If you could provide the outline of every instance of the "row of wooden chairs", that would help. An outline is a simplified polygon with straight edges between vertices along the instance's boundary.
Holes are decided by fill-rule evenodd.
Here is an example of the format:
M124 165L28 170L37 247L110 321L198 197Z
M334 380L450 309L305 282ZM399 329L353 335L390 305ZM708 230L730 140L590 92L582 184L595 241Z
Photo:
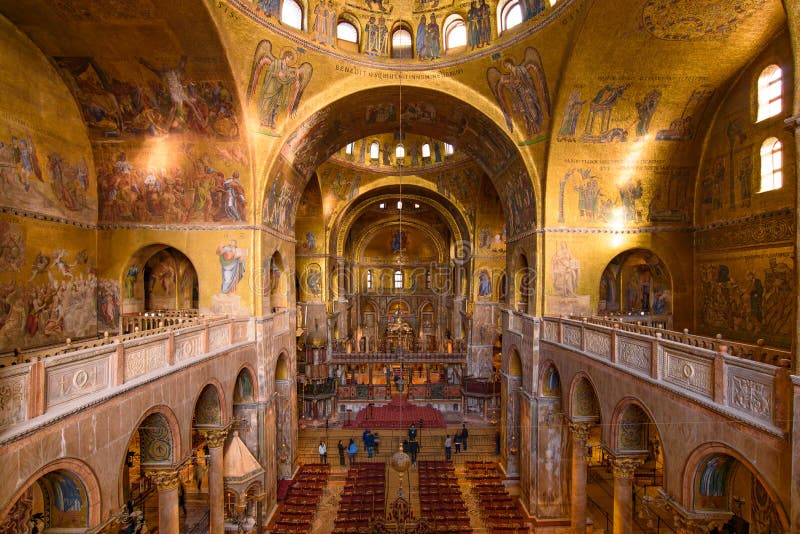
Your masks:
M333 534L370 534L369 522L377 515L383 515L385 507L385 463L381 462L373 463L352 463L349 467L345 483L345 488L341 497L334 525Z
M468 511L463 501L463 497L451 462L441 461L419 461L419 491L421 515L435 524L434 533L468 534L472 532L469 521Z
M287 493L286 497L277 517L275 525L271 532L275 534L308 534L312 526L313 518L316 513L322 493L327 485L327 481L330 471L330 466L326 464L304 464L299 469Z

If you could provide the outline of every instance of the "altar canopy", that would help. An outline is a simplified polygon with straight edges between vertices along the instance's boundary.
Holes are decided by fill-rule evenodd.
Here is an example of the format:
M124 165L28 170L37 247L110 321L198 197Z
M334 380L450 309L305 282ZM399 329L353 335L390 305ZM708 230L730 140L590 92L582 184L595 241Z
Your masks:
M345 425L357 428L384 429L401 429L409 427L412 423L418 426L421 419L425 428L445 428L446 426L443 415L438 409L427 406L418 406L411 403L404 397L396 396L386 405L377 407L371 405L357 413L355 420Z

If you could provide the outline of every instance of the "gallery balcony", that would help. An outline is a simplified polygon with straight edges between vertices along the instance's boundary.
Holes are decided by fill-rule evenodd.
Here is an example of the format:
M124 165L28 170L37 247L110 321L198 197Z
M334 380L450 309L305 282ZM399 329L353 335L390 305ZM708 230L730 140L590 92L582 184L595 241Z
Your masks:
M356 352L338 351L334 350L332 354L332 363L342 364L355 363L393 363L401 361L405 363L439 363L460 364L466 362L466 351L460 351L410 352Z

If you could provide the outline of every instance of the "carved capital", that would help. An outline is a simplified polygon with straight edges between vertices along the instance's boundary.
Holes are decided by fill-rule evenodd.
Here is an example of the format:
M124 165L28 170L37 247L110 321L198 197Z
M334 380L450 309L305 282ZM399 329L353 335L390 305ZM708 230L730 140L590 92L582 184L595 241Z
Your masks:
M590 435L591 429L594 425L592 422L569 422L569 426L571 431L573 435L573 439L584 442L587 441Z
M179 471L174 469L157 469L159 470L148 471L146 474L157 486L159 492L177 489L180 483Z
M613 460L613 473L615 478L632 479L637 468L644 463L644 458L640 457L618 457Z
M218 448L223 446L228 432L228 428L220 428L222 429L204 430L202 433L205 438L209 448Z
M785 119L784 118L784 122L789 128L793 128L796 130L800 129L800 115L794 115L790 117Z

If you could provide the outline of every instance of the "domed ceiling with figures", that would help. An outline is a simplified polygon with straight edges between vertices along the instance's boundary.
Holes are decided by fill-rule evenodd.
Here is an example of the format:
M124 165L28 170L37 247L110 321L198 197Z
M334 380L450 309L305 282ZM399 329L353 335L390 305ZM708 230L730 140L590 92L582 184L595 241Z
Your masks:
M757 161L762 140L773 135L786 148L784 173L794 172L793 141L781 122L791 112L793 95L786 94L781 115L757 122L753 92L759 72L772 63L785 68L784 87L792 87L790 36L781 0L498 0L189 0L181 2L98 0L23 0L0 5L7 90L0 100L0 158L8 193L0 198L3 209L68 223L65 239L91 224L121 248L100 260L90 244L62 252L64 258L86 258L104 284L122 300L119 275L148 231L159 231L174 238L201 271L218 268L217 249L230 241L247 242L251 273L261 272L255 251L311 258L345 248L336 234L364 195L397 195L401 181L454 217L460 248L488 262L516 261L522 255L541 272L536 281L538 312L585 313L597 309L602 273L615 256L636 247L650 250L672 269L670 298L680 324L707 331L728 329L752 337L767 321L743 320L733 324L692 310L716 298L721 270L742 288L752 276L766 280L771 268L768 257L792 271L790 207L794 182L775 192L761 192ZM7 240L25 245L0 276L2 283L20 285L34 274L38 254L55 262L61 253L46 244L46 231L23 236L10 218ZM568 291L548 273L569 253L579 276ZM236 309L256 311L261 302L241 285ZM221 299L218 287L200 286L200 306ZM211 243L185 242L185 229L206 231ZM785 342L786 320L775 320L768 329ZM23 169L9 148L38 157ZM752 246L767 246L770 252L750 257ZM734 225L736 230L720 235L715 225ZM136 238L115 241L117 231ZM689 253L700 267L684 264ZM701 277L717 281L702 289Z

